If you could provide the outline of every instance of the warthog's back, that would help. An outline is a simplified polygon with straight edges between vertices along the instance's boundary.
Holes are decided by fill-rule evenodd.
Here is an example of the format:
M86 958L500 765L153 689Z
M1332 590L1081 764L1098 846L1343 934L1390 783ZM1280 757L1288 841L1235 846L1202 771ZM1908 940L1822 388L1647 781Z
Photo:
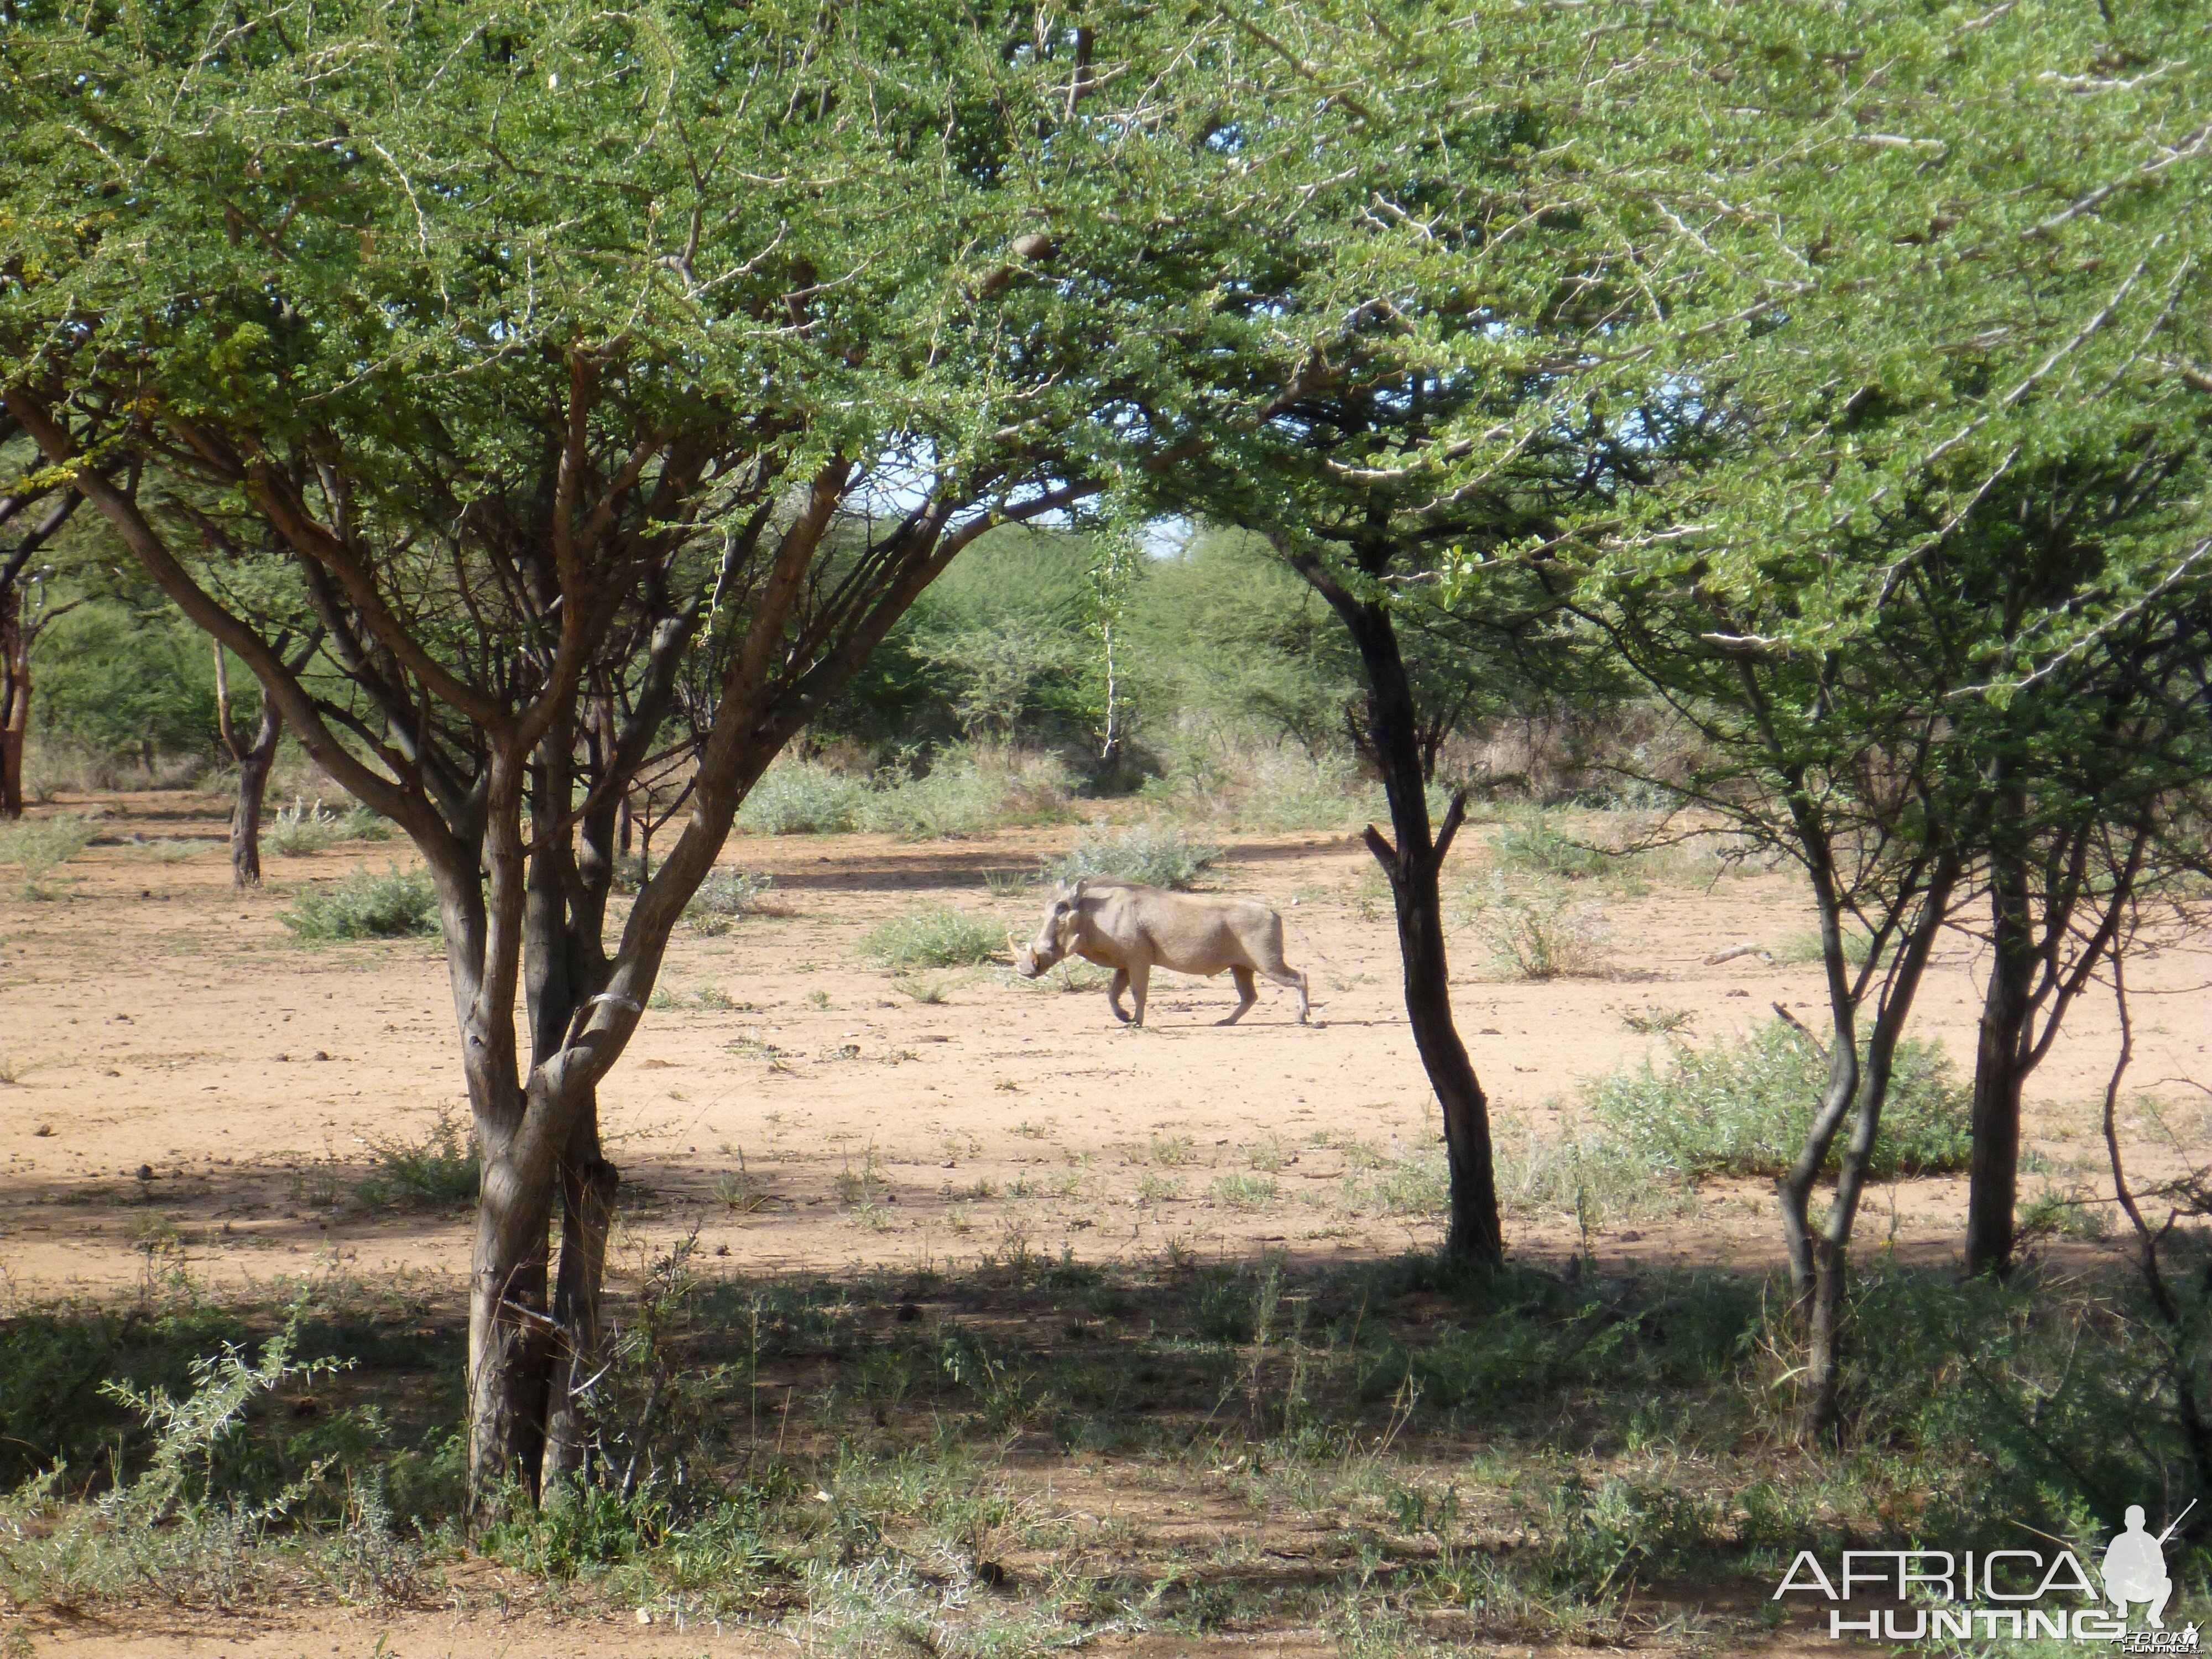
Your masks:
M1164 964L1186 972L1214 973L1231 965L1256 965L1277 961L1281 951L1279 916L1269 907L1253 899L1228 896L1182 894L1132 883L1094 882L1091 886L1098 899L1094 924L1103 934L1121 945L1144 939Z

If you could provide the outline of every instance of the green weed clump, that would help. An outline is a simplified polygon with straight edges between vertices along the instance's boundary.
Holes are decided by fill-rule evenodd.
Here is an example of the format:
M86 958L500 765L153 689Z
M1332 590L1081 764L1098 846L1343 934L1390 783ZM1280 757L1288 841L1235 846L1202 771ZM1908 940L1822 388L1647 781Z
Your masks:
M356 804L341 815L339 822L346 839L375 842L385 842L392 839L393 829L390 823L366 805Z
M738 823L754 833L779 836L848 832L855 828L868 786L865 781L847 776L817 762L783 759L775 763L753 787L738 810Z
M1612 970L1602 913L1577 898L1566 882L1549 878L1523 887L1509 886L1501 877L1492 876L1487 883L1467 889L1461 898L1470 927L1487 949L1492 970L1506 979L1539 981L1571 977L1603 978Z
M1818 929L1804 929L1790 936L1775 952L1776 961L1787 965L1820 964L1824 959L1824 945ZM1853 927L1844 930L1842 943L1846 961L1854 969L1864 966L1871 951L1871 939L1864 931Z
M36 894L45 876L82 853L93 838L93 826L87 821L73 815L26 820L0 826L0 864L14 864L20 869L27 892Z
M970 835L1003 824L1055 822L1065 817L1071 779L1053 757L954 746L940 752L927 771L918 771L914 759L903 757L866 779L844 774L818 762L780 761L759 781L740 809L738 822L753 833L776 835L864 832L890 834L910 841Z
M297 797L291 806L282 808L263 829L263 842L275 852L284 856L301 856L319 852L349 837L345 823L319 799L310 804Z
M1619 1072L1592 1085L1588 1102L1605 1130L1637 1154L1678 1173L1779 1176L1796 1159L1825 1084L1828 1062L1805 1036L1780 1021L1765 1023L1741 1042L1716 1042L1700 1048L1678 1043L1663 1069L1647 1059L1637 1068ZM1942 1048L1919 1039L1900 1042L1870 1170L1878 1177L1956 1170L1966 1166L1970 1140L1966 1095Z
M1047 879L1064 883L1087 877L1111 878L1164 889L1186 889L1223 855L1224 848L1200 840L1173 824L1152 823L1119 830L1095 828L1086 830L1067 854L1042 860Z
M718 869L707 876L685 907L685 927L695 934L713 938L727 933L739 920L764 909L763 900L773 883L773 875Z
M1566 880L1582 880L1603 875L1619 863L1619 857L1599 846L1575 839L1564 832L1553 815L1538 810L1517 814L1499 823L1491 839L1497 868Z
M1071 780L1053 758L969 750L946 750L926 775L917 776L905 760L879 771L858 813L858 828L914 841L971 835L1003 824L1054 823L1065 817Z
M399 938L433 934L439 931L437 894L428 874L420 871L403 872L394 866L380 876L362 866L331 887L303 887L295 894L292 908L277 917L302 942Z
M481 1162L471 1136L456 1110L441 1109L422 1139L374 1139L363 1140L375 1158L376 1172L356 1187L356 1199L366 1207L397 1205L447 1210L474 1200L481 1186Z
M878 926L860 942L863 953L882 965L898 970L981 965L994 959L1002 950L1003 930L995 921L941 904L929 904Z
M140 1388L112 1376L99 1383L98 1395L136 1416L153 1443L143 1471L90 1502L70 1502L68 1464L58 1462L0 1498L0 1590L16 1606L42 1602L68 1607L157 1583L173 1594L197 1590L222 1601L257 1573L252 1551L271 1526L299 1506L318 1483L330 1460L319 1460L264 1498L222 1497L223 1455L257 1401L281 1388L342 1368L337 1361L296 1359L301 1311L296 1305L285 1328L264 1343L257 1359L234 1342L189 1363L190 1391L179 1396L158 1385Z

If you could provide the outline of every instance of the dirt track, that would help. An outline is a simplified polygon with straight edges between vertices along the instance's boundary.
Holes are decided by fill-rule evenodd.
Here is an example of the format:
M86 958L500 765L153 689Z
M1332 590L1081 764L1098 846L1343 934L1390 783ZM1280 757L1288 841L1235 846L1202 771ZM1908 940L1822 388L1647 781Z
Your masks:
M1221 884L1284 908L1292 961L1310 969L1321 1009L1307 1029L1273 987L1238 1028L1212 1024L1234 1000L1226 981L1156 979L1150 1030L1117 1027L1100 993L1025 984L1001 969L951 973L943 1003L917 1003L859 957L859 939L915 902L940 899L1026 932L1035 902L993 896L985 872L1030 872L1072 830L918 845L867 836L733 840L724 862L773 873L789 915L750 917L720 939L678 935L656 1006L605 1091L604 1121L626 1185L617 1271L632 1270L696 1227L706 1251L739 1272L958 1259L1013 1248L1099 1261L1130 1253L1393 1252L1432 1242L1430 1231L1347 1198L1345 1177L1433 1143L1432 1109L1397 1000L1394 939L1356 842L1313 835L1236 839ZM109 836L63 872L63 898L0 900L0 1052L17 1079L0 1091L0 1226L8 1286L21 1299L115 1289L180 1265L211 1290L330 1265L359 1275L418 1274L427 1292L455 1285L467 1250L465 1218L362 1207L352 1200L376 1139L415 1139L462 1098L442 958L431 941L301 947L276 919L296 884L408 858L403 843L343 846L307 858L271 857L266 890L234 895L220 850L167 864L125 839L220 835L214 799L152 794L76 805L106 813ZM1580 1081L1663 1046L1623 1023L1636 1010L1689 1009L1698 1039L1744 1031L1778 1000L1814 1014L1820 986L1811 969L1705 958L1738 941L1775 945L1806 926L1797 884L1780 873L1602 899L1616 976L1538 984L1494 982L1472 937L1457 936L1455 987L1460 1020L1503 1128L1548 1127ZM2130 1084L2169 1103L2169 1122L2194 1126L2212 1073L2203 941L2176 944L2136 967L2137 1048ZM2090 1110L2112 1060L2116 1029L2108 1000L2089 1000L2031 1085L2031 1138L2056 1182L2100 1158ZM1752 1185L1712 1190L1695 1221L1637 1224L1595 1242L1608 1261L1758 1266L1777 1256L1771 1200ZM1911 1255L1941 1258L1954 1249L1963 1182L1932 1179L1873 1194L1877 1233ZM1972 940L1954 935L1923 993L1916 1027L1969 1060L1979 991ZM1514 1250L1538 1261L1565 1255L1577 1235L1565 1216L1516 1219ZM740 1158L772 1200L746 1215L717 1196ZM1471 830L1468 867L1488 855Z

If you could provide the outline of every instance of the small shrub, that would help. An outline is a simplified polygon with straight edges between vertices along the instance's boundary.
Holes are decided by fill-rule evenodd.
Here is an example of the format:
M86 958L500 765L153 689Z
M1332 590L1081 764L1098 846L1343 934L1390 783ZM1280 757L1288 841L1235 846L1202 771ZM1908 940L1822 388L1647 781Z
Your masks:
M317 941L398 938L432 934L439 931L437 894L429 876L422 871L402 872L395 865L379 876L361 866L331 888L303 887L295 894L293 907L277 918L301 941Z
M1217 1203L1225 1207L1243 1211L1255 1210L1273 1200L1280 1194L1278 1182L1271 1177L1242 1175L1230 1175L1216 1178L1210 1185L1209 1196Z
M0 864L14 864L20 868L27 890L35 890L45 876L81 854L92 840L94 828L85 820L72 815L38 819L25 819L12 824L0 825Z
M902 757L867 780L849 776L817 762L780 761L757 784L738 812L739 824L756 833L780 835L863 831L921 839L969 835L1001 824L1055 822L1065 817L1072 780L1054 757L958 746L941 752L926 772L918 772L913 757Z
M1543 981L1565 977L1603 977L1609 970L1605 928L1601 912L1577 899L1563 883L1545 883L1516 890L1494 877L1486 884L1469 890L1464 899L1469 925L1489 951L1492 969L1513 980Z
M1777 1020L1759 1026L1741 1042L1717 1042L1698 1048L1679 1044L1663 1072L1647 1059L1638 1068L1619 1072L1592 1085L1587 1098L1599 1121L1626 1147L1650 1160L1684 1174L1724 1173L1773 1176L1784 1173L1797 1157L1826 1081L1828 1063L1803 1035ZM1900 1042L1869 1170L1877 1177L1954 1170L1965 1167L1970 1140L1966 1098L1942 1049L1916 1038Z
M1623 1024L1629 1030L1642 1035L1672 1035L1683 1030L1694 1023L1695 1014L1693 1010L1650 1008L1645 1010L1626 1012L1622 1014Z
M1695 1216L1700 1205L1687 1176L1680 1170L1655 1170L1649 1161L1620 1139L1601 1134L1540 1135L1525 1125L1501 1124L1496 1142L1498 1188L1502 1205L1515 1212L1563 1212L1573 1217L1585 1235L1610 1222L1621 1219L1672 1218Z
M277 854L286 856L301 856L319 852L350 836L346 820L328 810L319 799L311 805L296 797L291 806L282 808L261 832L264 842Z
M1449 1212L1449 1190L1448 1167L1443 1156L1418 1152L1396 1160L1379 1160L1369 1165L1375 1172L1365 1180L1346 1179L1346 1195L1357 1206L1375 1208L1395 1217L1438 1218ZM1362 1167L1358 1159L1351 1159L1355 1167Z
M855 829L867 785L862 781L845 776L818 763L786 758L779 761L756 783L738 811L738 823L752 832L772 835L845 833Z
M905 759L878 772L859 811L859 828L915 840L972 835L1000 824L1057 822L1065 817L1070 781L1063 769L1052 758L981 750L950 750L940 755L927 774L917 777Z
M904 973L894 976L891 982L894 988L921 1004L933 1006L944 1004L950 991L965 982L965 975Z
M154 1583L234 1597L253 1569L254 1548L270 1523L298 1507L319 1480L327 1458L260 1502L218 1499L217 1465L237 1440L251 1413L278 1389L343 1368L343 1361L295 1359L302 1310L295 1304L283 1328L263 1344L258 1360L228 1341L217 1353L190 1361L191 1392L178 1397L158 1385L140 1389L113 1376L100 1382L97 1393L135 1414L154 1441L144 1470L88 1503L64 1498L67 1466L58 1462L10 1493L0 1493L0 1588L11 1601L71 1607L104 1595L125 1595Z
M1563 832L1553 814L1532 811L1501 823L1491 838L1497 868L1534 875L1570 880L1585 879L1606 873L1619 860L1601 847L1576 840Z
M684 918L687 929L696 934L712 938L726 933L743 917L763 911L763 898L773 883L773 875L717 869L708 875L685 907Z
M2098 1243L2108 1237L2113 1230L2112 1200L2100 1199L2077 1189L2057 1190L2046 1181L2040 1189L2021 1205L2017 1232L2022 1241L2053 1235Z
M724 1172L717 1180L715 1190L717 1200L735 1214L751 1214L764 1209L772 1200L772 1195L764 1182L750 1174L740 1152L738 1169Z
M1821 936L1817 928L1802 930L1789 937L1774 953L1776 961L1787 965L1820 964L1824 955ZM1871 949L1870 936L1857 928L1845 929L1842 942L1847 962L1854 968L1864 966Z
M223 847L225 843L212 839L179 837L149 842L134 850L138 856L150 859L164 864L180 864L203 854L211 852Z
M1042 860L1043 872L1048 880L1063 884L1084 877L1108 877L1165 889L1185 889L1224 854L1224 848L1197 840L1176 826L1154 823L1116 831L1100 828L1087 830L1067 854Z
M1149 1142L1143 1153L1145 1160L1165 1167L1176 1167L1192 1162L1194 1156L1194 1140L1189 1136L1155 1136Z
M474 1200L481 1186L481 1163L470 1133L456 1111L441 1109L422 1139L410 1142L395 1139L363 1139L375 1160L376 1173L356 1188L356 1199L367 1206L397 1204L444 1209Z
M1002 929L993 921L935 903L908 913L877 927L860 942L863 953L884 965L899 970L978 965L990 962L1002 949Z
M390 823L366 805L356 804L340 817L339 823L344 838L376 842L392 840L393 830Z

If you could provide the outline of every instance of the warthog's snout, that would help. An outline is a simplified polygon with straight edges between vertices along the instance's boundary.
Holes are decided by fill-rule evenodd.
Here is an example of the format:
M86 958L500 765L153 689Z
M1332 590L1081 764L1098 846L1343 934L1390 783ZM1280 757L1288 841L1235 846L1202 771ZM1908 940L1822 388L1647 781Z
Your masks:
M1050 964L1041 960L1036 948L1020 941L1009 931L1007 939L1016 970L1025 978L1034 979L1041 975Z

